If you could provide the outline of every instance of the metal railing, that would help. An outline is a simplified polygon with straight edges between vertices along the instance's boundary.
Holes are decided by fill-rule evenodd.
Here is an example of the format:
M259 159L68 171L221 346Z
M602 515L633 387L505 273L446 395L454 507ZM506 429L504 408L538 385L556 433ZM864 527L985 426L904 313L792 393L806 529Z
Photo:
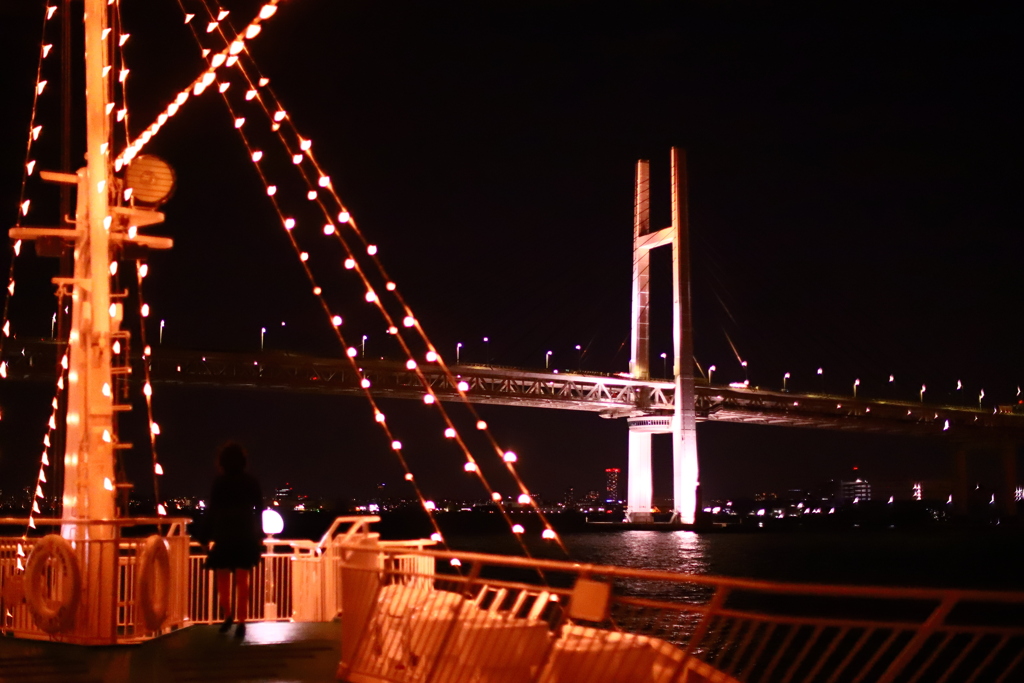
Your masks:
M247 620L328 621L340 613L340 595L341 567L347 555L341 549L359 539L371 536L370 525L380 520L377 516L337 517L319 541L268 538L264 542L265 550L260 562L253 570L250 581L251 592ZM189 557L189 593L188 618L193 623L216 623L225 617L218 608L219 599L213 573L205 568L206 555L198 543L192 543L192 552ZM417 542L414 547L421 548L432 541Z
M115 641L119 643L137 642L192 624L218 623L225 617L219 608L219 598L213 572L205 568L206 555L202 547L183 534L188 518L117 519L118 536L112 540L78 542L76 552L79 568L85 568L85 554L101 546L118 547L116 577L114 583ZM372 516L338 517L319 541L266 538L263 556L251 574L247 620L328 621L340 614L342 569L350 554L345 547L361 539L378 538L368 530L380 517ZM124 527L164 524L170 550L171 586L167 620L159 631L146 630L139 612L137 561L146 537L124 539L119 531ZM0 537L0 633L25 638L50 638L35 622L21 592L11 590L20 580L18 548L21 544L23 566L39 537ZM382 560L381 570L415 571L424 576L431 574L433 560L408 553L435 544L429 540L381 542L392 552ZM47 577L46 592L52 596L63 593L63 573L51 571ZM24 519L0 519L0 525L25 525ZM35 520L38 526L59 526L62 520ZM79 621L96 611L82 603Z
M757 683L996 683L1024 680L1024 593L785 584L466 553L415 551L402 554L431 560L448 573L418 573L412 564L390 563L394 550L369 546L348 548L353 554L345 573L345 613L340 677L353 683L514 683L676 683L702 681Z
M113 538L72 542L73 549L83 581L90 580L85 571L87 555L116 556L112 589L114 623L112 629L103 629L116 643L133 643L180 628L188 623L186 569L188 565L188 536L184 533L188 518L130 518L96 521L75 520L75 524L114 527ZM33 639L52 637L37 625L24 599L22 584L22 570L18 569L19 557L23 566L40 537L0 537L0 632L17 637ZM146 529L162 535L167 542L169 565L169 597L164 624L158 633L147 628L138 607L139 593L137 566L147 536L126 537L122 534L127 528ZM43 589L47 598L65 594L68 574L47 567ZM84 626L98 611L83 601L79 605L75 628L59 636L75 642L84 632ZM51 518L35 518L36 527L56 527L71 521ZM27 524L25 519L0 518L0 526ZM25 557L20 557L18 551L19 545ZM83 638L94 638L94 633Z

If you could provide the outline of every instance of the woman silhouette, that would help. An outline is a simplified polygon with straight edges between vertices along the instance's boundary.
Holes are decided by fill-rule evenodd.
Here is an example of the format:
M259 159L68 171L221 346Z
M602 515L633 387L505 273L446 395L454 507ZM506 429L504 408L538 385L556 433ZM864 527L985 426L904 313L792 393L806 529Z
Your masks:
M219 475L214 479L206 510L206 541L211 544L205 566L215 571L220 607L225 618L220 628L221 633L228 632L233 622L238 621L235 637L244 637L246 616L248 611L251 569L260 561L263 550L261 520L263 502L259 482L246 471L247 454L239 444L229 443L222 448L218 455ZM235 611L231 612L231 599L230 584L233 573L235 580Z

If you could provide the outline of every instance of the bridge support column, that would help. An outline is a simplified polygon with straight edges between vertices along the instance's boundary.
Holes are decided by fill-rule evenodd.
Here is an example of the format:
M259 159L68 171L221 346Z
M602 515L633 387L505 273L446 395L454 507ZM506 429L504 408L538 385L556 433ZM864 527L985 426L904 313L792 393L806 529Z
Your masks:
M965 518L969 514L968 495L967 449L959 446L954 455L952 496L954 517Z
M677 415L673 422L673 484L674 508L677 512L678 521L688 524L695 523L698 504L699 474L695 422L687 429L685 424L687 418Z
M1017 503L1015 499L1015 495L1017 476L1017 448L1015 443L1006 443L1003 448L1001 454L1003 475L998 494L998 503L1000 515L1007 519L1017 519Z
M653 483L651 459L652 445L652 434L648 432L642 432L629 429L628 458L627 513L629 521L635 523L648 523L653 522L652 509L652 497Z

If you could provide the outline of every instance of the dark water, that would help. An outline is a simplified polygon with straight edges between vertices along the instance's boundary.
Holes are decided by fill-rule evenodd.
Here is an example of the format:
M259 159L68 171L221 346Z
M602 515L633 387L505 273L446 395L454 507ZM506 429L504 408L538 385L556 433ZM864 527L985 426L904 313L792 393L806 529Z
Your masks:
M610 564L640 568L794 582L1016 590L1024 590L1024 532L984 529L946 529L926 532L748 533L713 533L637 531L563 534L570 560L600 564ZM517 553L515 542L500 535L449 536L453 549L508 553ZM555 547L530 546L537 555L554 559L564 557Z

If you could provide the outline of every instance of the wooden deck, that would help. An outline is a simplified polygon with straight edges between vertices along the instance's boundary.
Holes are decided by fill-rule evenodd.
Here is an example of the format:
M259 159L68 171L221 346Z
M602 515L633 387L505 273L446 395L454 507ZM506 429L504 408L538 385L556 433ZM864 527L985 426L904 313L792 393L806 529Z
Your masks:
M244 640L218 633L218 626L198 625L136 646L90 647L43 641L31 641L0 637L0 682L53 683L101 683L240 682L285 681L299 683L336 683L335 675L340 657L340 622L287 623L281 622L248 623Z

